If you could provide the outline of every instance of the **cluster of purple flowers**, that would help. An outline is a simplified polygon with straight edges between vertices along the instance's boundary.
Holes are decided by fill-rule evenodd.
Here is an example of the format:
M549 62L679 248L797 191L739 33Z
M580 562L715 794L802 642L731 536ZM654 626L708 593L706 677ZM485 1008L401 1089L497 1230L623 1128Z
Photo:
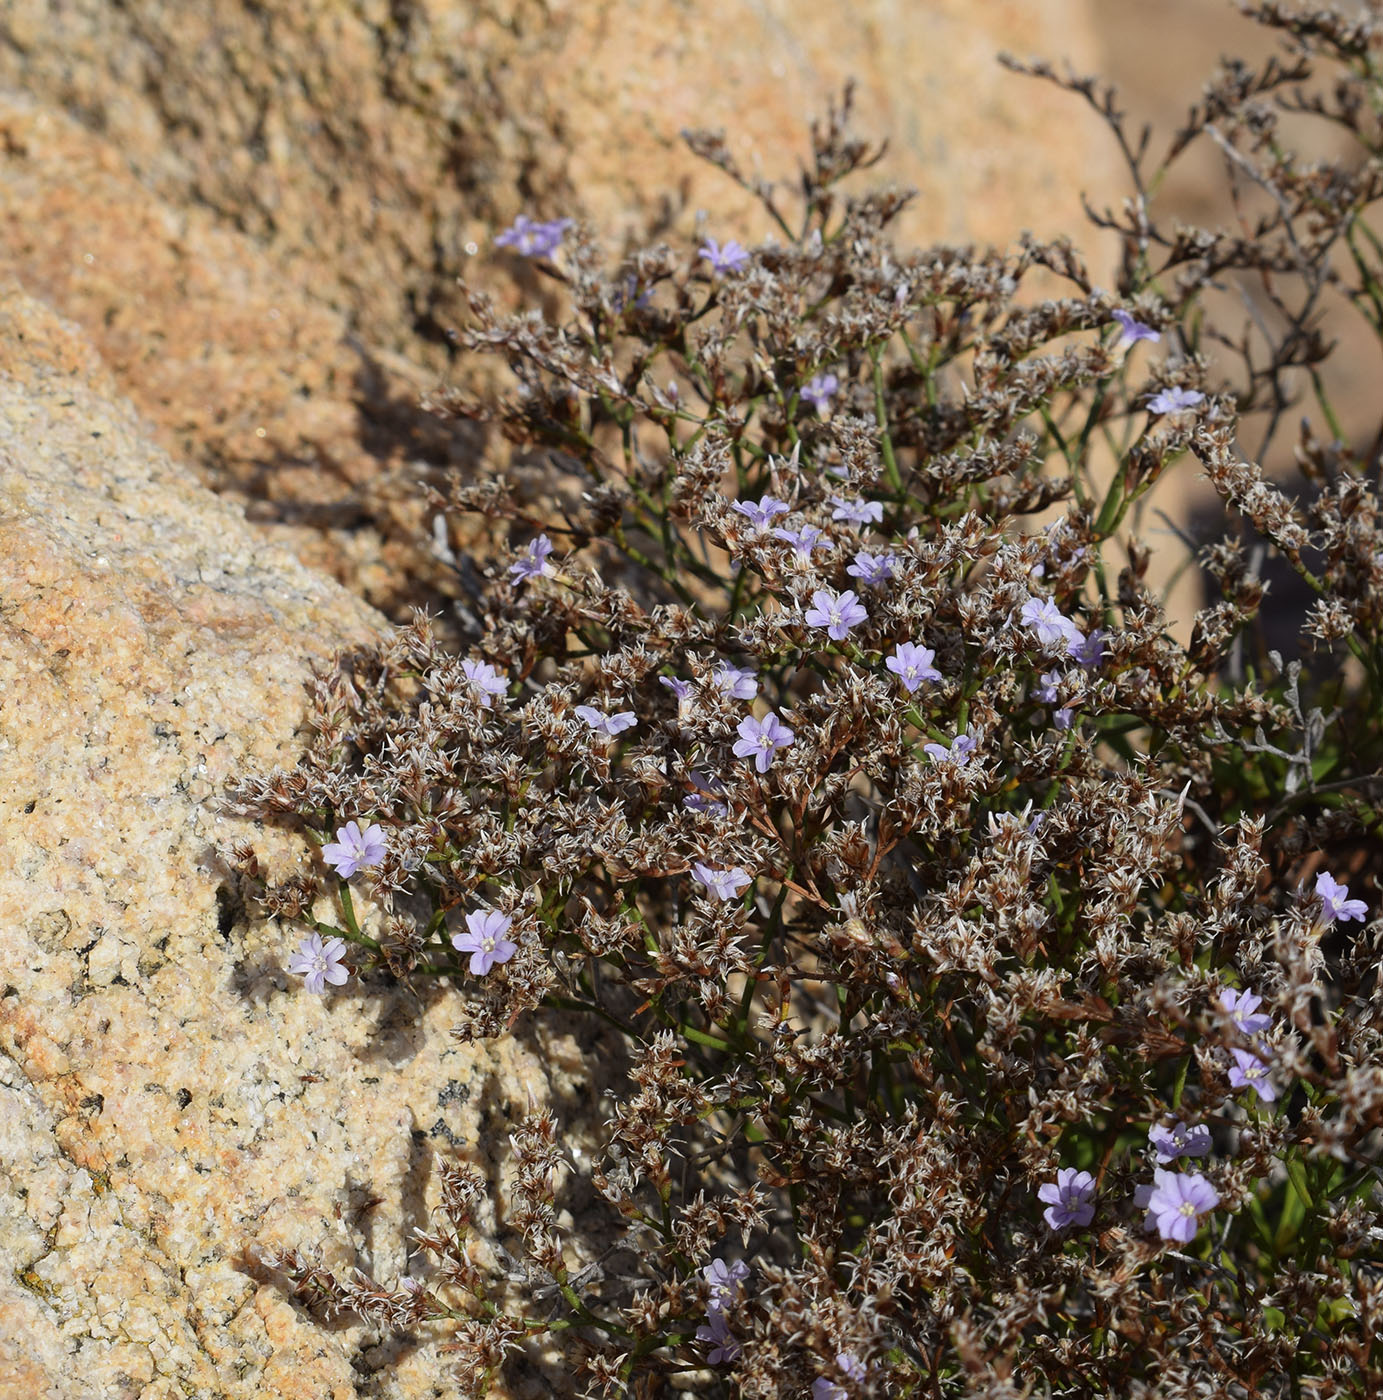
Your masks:
M709 1288L707 1323L697 1329L696 1340L712 1343L707 1359L712 1366L736 1360L743 1349L729 1330L727 1314L742 1298L744 1281L749 1277L750 1269L742 1260L728 1266L721 1260L715 1260L702 1271Z
M513 248L515 252L528 257L550 257L560 246L566 231L574 223L570 218L560 218L548 221L536 221L519 214L513 225L495 238L496 246Z

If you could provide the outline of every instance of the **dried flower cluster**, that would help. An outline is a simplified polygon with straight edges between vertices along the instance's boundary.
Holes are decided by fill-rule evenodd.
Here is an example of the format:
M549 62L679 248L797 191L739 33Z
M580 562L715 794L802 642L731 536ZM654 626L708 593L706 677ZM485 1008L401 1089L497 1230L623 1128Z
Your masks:
M1113 96L1086 79L1060 80L1105 112L1128 158L1137 196L1105 221L1126 244L1116 295L1095 288L1071 245L1024 242L1015 254L895 248L887 234L903 195L842 196L837 185L876 154L847 134L848 103L817 129L799 217L703 133L692 144L764 200L777 240L637 248L608 267L590 229L524 219L497 242L546 263L570 300L565 320L501 316L477 294L466 343L513 370L509 398L435 405L495 426L496 462L434 503L511 523L511 550L459 612L460 646L422 617L316 681L314 737L295 769L242 780L242 809L299 824L320 846L342 917L312 927L289 967L324 995L352 969L448 979L462 1038L497 1036L547 1007L584 1008L624 1045L624 1078L596 1164L570 1155L550 1113L513 1125L506 1272L469 1239L484 1182L463 1164L445 1168L426 1284L338 1280L303 1253L277 1260L302 1290L398 1329L437 1324L460 1354L463 1392L480 1396L529 1337L563 1338L582 1394L661 1395L674 1377L700 1394L753 1397L1362 1396L1383 1388L1383 1030L1378 883L1383 870L1383 551L1377 458L1304 434L1296 455L1314 496L1274 482L1240 445L1245 423L1267 421L1264 456L1299 384L1322 396L1320 299L1342 291L1383 332L1383 252L1366 218L1380 187L1383 28L1376 19L1253 7L1290 45L1287 60L1223 69L1167 155L1212 140L1261 211L1233 236L1159 224L1146 142L1128 140ZM1232 511L1233 534L1200 555L1216 592L1181 645L1148 581L1143 499L1165 473L1201 469ZM1300 625L1310 667L1267 654L1260 623L1263 555L1282 559L1317 596ZM1265 349L1203 324L1201 294L1231 271L1258 279L1282 326ZM1292 107L1344 127L1369 159L1309 165L1278 140L1278 115ZM498 439L556 473L549 513L538 516L505 477ZM563 1191L582 1172L609 1207L597 1232L563 1228ZM317 891L299 884L261 890L268 909L299 919ZM361 932L350 882L389 911L380 940ZM1035 269L1066 295L1028 295Z

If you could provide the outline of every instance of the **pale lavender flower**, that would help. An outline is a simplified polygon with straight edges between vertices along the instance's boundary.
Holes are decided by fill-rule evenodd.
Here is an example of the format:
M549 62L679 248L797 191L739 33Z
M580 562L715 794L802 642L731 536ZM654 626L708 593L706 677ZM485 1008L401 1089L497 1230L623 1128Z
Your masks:
M1039 1200L1048 1204L1043 1217L1053 1230L1063 1230L1073 1225L1085 1226L1089 1224L1094 1214L1095 1183L1090 1173L1072 1168L1059 1169L1056 1182L1043 1184L1038 1191Z
M691 868L694 879L720 900L727 901L736 899L742 889L752 881L752 877L737 867L724 870L713 868L697 861Z
M451 942L458 951L471 954L469 969L473 975L484 976L497 964L507 963L518 950L518 944L506 937L512 925L511 917L495 910L470 911L466 916L467 931L453 934Z
M742 1284L749 1277L751 1270L745 1262L738 1260L727 1266L723 1260L715 1259L703 1269L702 1274L709 1287L709 1310L724 1312L738 1301Z
M1234 1089L1252 1088L1259 1100L1265 1102L1273 1102L1277 1097L1277 1092L1271 1082L1269 1064L1255 1054L1235 1048L1230 1051L1236 1063L1229 1068L1229 1082Z
M553 544L545 534L541 534L528 544L526 549L509 568L510 577L514 583L551 574L552 570L546 560L553 550Z
M847 498L833 495L829 499L834 508L832 515L832 520L845 521L855 524L881 523L883 514L883 506L881 502L852 498Z
M830 408L832 399L839 387L839 381L834 373L827 372L816 376L802 388L801 397L803 401L813 404L819 416L825 417Z
M637 724L637 717L634 711L624 711L609 715L592 706L586 705L575 706L574 713L596 732L612 738Z
M909 642L905 642L898 645L885 662L886 668L897 675L908 692L913 693L924 680L942 680L941 673L931 664L934 659L934 650Z
M775 516L787 513L789 508L787 504L769 495L765 495L759 502L747 501L733 503L732 509L748 518L758 532L766 528Z
M858 1382L863 1382L867 1379L868 1368L853 1352L843 1352L836 1355L836 1363L840 1370L849 1378Z
M660 684L671 690L679 702L685 700L691 692L692 684L687 680L671 677L663 677L658 678Z
M803 619L808 625L826 628L830 638L837 641L844 641L853 627L867 620L868 614L863 605L859 603L853 589L837 594L830 590L820 589L812 592L812 607L805 611Z
M1130 312L1122 309L1117 309L1112 312L1112 317L1121 327L1118 343L1122 345L1131 345L1141 340L1146 340L1153 343L1160 342L1161 336L1159 332L1136 320Z
M507 692L507 679L489 663L482 661L465 660L461 663L463 673L470 683L471 688L479 693L481 704L486 708L491 708L493 704L492 696L503 695Z
M1194 1157L1206 1156L1210 1151L1212 1143L1209 1129L1203 1125L1189 1126L1177 1119L1169 1128L1155 1124L1149 1129L1149 1140L1156 1152L1157 1162L1165 1164L1183 1156Z
M341 878L350 879L362 868L376 865L383 857L386 851L385 832L379 824L371 824L362 830L357 822L352 821L337 830L335 842L322 845L322 855L327 864L333 867Z
M924 752L936 762L947 762L957 765L965 764L976 745L976 741L967 733L961 733L952 742L949 748L942 743L934 742L923 745Z
M737 733L741 736L732 749L737 757L753 757L758 773L767 772L778 750L791 745L795 738L794 731L782 723L774 712L770 711L762 720L747 718L737 726Z
M1072 644L1079 644L1085 640L1074 622L1061 613L1053 599L1032 597L1025 602L1020 613L1020 620L1033 631L1043 646L1052 647L1059 644L1069 649Z
M812 1400L849 1400L848 1393L844 1387L824 1376L820 1376L815 1379L812 1388Z
M1074 707L1068 706L1057 709L1052 718L1054 726L1058 731L1064 732L1071 729L1075 723L1076 713Z
M1106 658L1106 650L1105 641L1107 634L1103 629L1095 627L1087 637L1076 628L1073 636L1067 636L1067 651L1069 656L1088 669L1097 669L1103 665Z
M1337 919L1364 921L1367 916L1367 904L1361 900L1348 898L1348 886L1337 882L1330 873L1322 871L1316 877L1315 894L1322 900L1324 917L1330 923Z
M1054 670L1043 673L1039 679L1039 684L1033 688L1033 697L1043 704L1052 705L1057 704L1059 695L1058 687L1063 678L1059 672Z
M755 672L749 669L736 667L727 663L720 663L712 673L712 680L717 687L726 692L733 698L743 700L751 700L757 695L758 685Z
M1204 401L1205 395L1201 391L1185 389L1179 386L1171 386L1162 390L1150 399L1147 406L1150 412L1158 414L1168 414L1190 409Z
M714 272L719 275L740 269L748 261L749 253L738 241L732 239L722 247L714 237L707 237L706 241L698 251L699 255L710 263Z
M881 585L894 577L898 558L891 554L877 555L861 550L854 555L853 563L847 566L847 574L860 580L866 585L874 586Z
M724 815L728 810L728 806L722 799L725 793L724 784L715 777L691 771L687 776L695 790L684 797L683 804L687 809L713 815Z
M1172 1173L1156 1167L1154 1171L1155 1183L1152 1188L1143 1188L1147 1197L1138 1203L1146 1205L1145 1229L1156 1228L1163 1239L1189 1244L1199 1229L1199 1217L1214 1210L1220 1201L1218 1193L1208 1180L1199 1173Z
M712 1365L733 1361L741 1354L742 1347L729 1331L727 1322L724 1312L718 1309L711 1309L708 1313L708 1325L699 1326L696 1335L696 1340L715 1344L707 1357L708 1363Z
M298 950L288 961L287 970L294 975L303 976L305 989L314 994L322 993L326 982L339 986L348 980L350 971L343 961L346 944L342 938L334 937L323 940L319 934L314 933L300 940Z
M804 525L797 532L780 527L772 530L772 536L788 543L794 550L797 563L810 565L812 551L817 548L828 550L834 549L832 542L824 538L821 530L810 525Z
M1268 1015L1256 1011L1261 1004L1261 998L1250 991L1236 992L1231 989L1223 989L1218 999L1220 1007L1229 1014L1235 1026L1246 1036L1254 1036L1270 1027L1272 1018Z
M534 221L523 215L519 215L512 226L496 237L495 242L497 246L510 247L523 256L534 257L546 257L555 252L562 242L566 229L572 226L573 220L566 218L544 221Z

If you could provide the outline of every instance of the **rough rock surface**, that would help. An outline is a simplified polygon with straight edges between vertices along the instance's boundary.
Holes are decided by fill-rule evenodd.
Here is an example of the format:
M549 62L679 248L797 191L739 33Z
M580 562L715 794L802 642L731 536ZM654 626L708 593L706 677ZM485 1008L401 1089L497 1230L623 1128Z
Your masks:
M320 1327L253 1263L252 1249L328 1242L326 1259L340 1270L358 1261L391 1282L406 1266L406 1238L434 1198L433 1155L452 1148L488 1164L488 1143L505 1140L509 1106L574 1091L575 1046L461 1048L450 1036L447 1003L353 983L320 999L282 970L296 935L240 914L215 848L250 834L282 872L303 856L293 840L217 814L216 793L236 770L289 759L303 711L307 658L377 632L382 620L352 596L273 546L154 445L78 331L12 288L0 295L0 1076L0 1398L12 1400L149 1400L424 1396L444 1373L428 1340L394 1353L354 1321Z

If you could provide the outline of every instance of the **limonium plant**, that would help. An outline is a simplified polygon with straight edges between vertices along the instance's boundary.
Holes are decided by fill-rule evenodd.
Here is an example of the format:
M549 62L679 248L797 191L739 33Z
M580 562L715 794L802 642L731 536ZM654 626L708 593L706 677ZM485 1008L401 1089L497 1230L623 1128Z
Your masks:
M487 1395L526 1348L559 1345L576 1394L783 1397L1367 1395L1383 1387L1383 1002L1378 880L1383 870L1383 551L1376 442L1354 451L1337 429L1318 307L1340 291L1383 337L1383 251L1366 216L1382 192L1378 21L1264 4L1255 13L1287 43L1284 56L1219 72L1167 155L1209 145L1227 164L1246 207L1232 235L1163 221L1153 195L1164 173L1100 84L1026 65L1099 109L1125 151L1135 198L1097 219L1123 240L1113 287L1101 290L1070 243L1023 240L1013 252L899 248L889 235L904 194L843 191L877 153L848 134L848 100L819 126L795 195L742 174L718 136L693 133L693 147L763 199L771 237L656 244L607 258L596 230L563 219L514 227L503 246L544 258L565 309L506 317L476 292L462 343L507 365L513 393L430 404L492 426L490 457L431 494L434 510L489 520L495 550L453 617L413 620L315 678L312 738L296 767L241 780L240 810L297 826L320 850L314 880L267 885L248 846L235 857L266 909L304 925L284 952L285 986L321 1007L389 980L442 982L462 1041L504 1036L538 1017L585 1014L613 1079L596 1141L544 1109L510 1124L501 1251L473 1247L488 1182L465 1144L441 1168L437 1213L407 1281L335 1276L302 1250L271 1259L302 1296L413 1335L430 1329L456 1356L459 1394ZM1226 508L1227 534L1202 546L1158 536L1200 573L1209 597L1192 620L1169 618L1150 569L1159 481L1206 476ZM1368 159L1316 167L1291 156L1275 124L1293 106L1339 126ZM1233 271L1274 306L1253 334L1210 323L1207 297ZM1300 656L1270 649L1263 615L1267 558L1301 588L1282 601ZM532 461L552 474L544 507L509 472ZM563 1213L579 1186L602 1207ZM1289 454L1278 429L1306 420Z

